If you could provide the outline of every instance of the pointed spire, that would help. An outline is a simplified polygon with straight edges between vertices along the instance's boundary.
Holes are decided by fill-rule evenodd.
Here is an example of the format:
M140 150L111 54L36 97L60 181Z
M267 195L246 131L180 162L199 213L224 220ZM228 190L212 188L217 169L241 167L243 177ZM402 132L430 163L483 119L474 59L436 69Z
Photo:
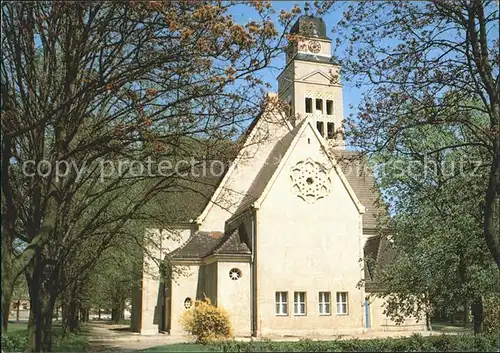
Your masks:
M308 12L310 8L309 7L309 3L307 2L306 1L304 7L305 15L308 16Z

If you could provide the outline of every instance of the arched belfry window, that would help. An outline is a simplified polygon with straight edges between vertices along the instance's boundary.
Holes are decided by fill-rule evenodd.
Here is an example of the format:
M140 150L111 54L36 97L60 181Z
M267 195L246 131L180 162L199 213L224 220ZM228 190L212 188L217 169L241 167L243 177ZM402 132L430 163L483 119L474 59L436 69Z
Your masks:
M324 137L324 122L320 121L318 121L316 122L317 128L322 137Z
M323 100L318 98L317 100L316 98L316 105L315 103L316 108L316 112L321 113L323 113Z
M333 115L333 101L331 100L327 100L326 103L326 114L329 115Z
M312 113L312 98L305 98L305 107L306 113Z

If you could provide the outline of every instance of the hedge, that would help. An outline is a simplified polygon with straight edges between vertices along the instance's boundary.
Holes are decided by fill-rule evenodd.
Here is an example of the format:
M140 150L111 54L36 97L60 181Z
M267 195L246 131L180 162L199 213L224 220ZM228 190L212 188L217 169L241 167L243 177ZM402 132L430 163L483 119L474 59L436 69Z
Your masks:
M500 352L500 348L499 334L488 334L475 336L471 334L449 335L423 336L416 334L409 337L398 338L338 340L330 341L318 341L307 339L294 342L260 341L248 342L228 341L216 343L210 345L210 350L218 352Z

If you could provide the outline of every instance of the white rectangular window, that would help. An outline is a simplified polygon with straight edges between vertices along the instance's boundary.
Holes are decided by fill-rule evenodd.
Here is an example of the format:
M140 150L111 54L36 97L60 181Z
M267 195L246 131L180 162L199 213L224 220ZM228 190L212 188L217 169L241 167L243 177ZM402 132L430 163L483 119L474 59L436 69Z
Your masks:
M346 292L337 292L336 294L337 314L345 315L348 314L348 293Z
M331 313L330 304L331 306L331 301L330 296L331 298L330 292L319 292L319 311L320 315L330 315Z
M294 292L294 315L306 315L306 293L304 292Z
M276 315L288 315L288 313L287 292L276 292L275 298L276 306L276 310L275 308Z

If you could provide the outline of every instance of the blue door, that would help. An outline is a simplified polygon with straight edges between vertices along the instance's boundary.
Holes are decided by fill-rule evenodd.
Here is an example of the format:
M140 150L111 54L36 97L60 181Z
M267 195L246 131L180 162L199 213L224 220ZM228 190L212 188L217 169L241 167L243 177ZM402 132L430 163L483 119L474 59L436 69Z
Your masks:
M366 328L370 328L371 327L370 318L370 305L369 300L365 299L365 318Z

